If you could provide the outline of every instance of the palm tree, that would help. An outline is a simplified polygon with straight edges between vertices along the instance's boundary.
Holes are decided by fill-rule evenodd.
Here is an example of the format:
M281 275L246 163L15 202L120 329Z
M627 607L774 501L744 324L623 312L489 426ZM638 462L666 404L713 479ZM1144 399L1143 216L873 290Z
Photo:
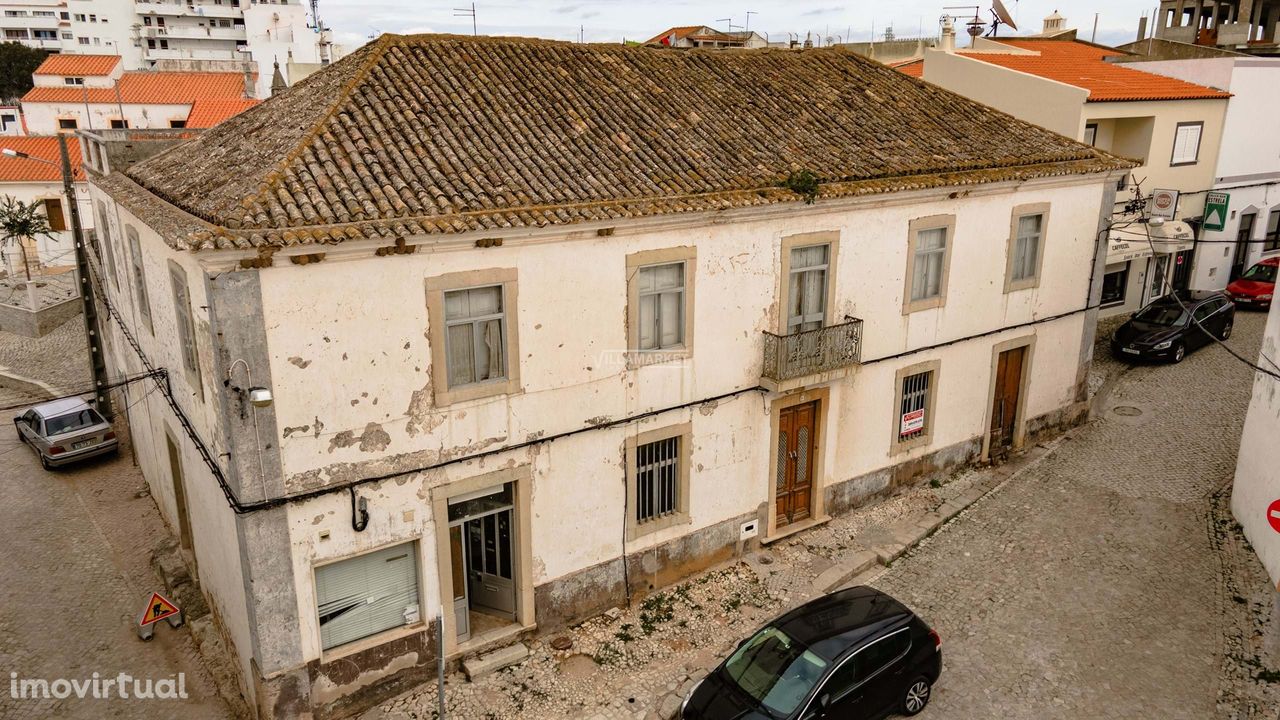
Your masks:
M33 312L39 310L36 294L36 289L31 277L30 261L27 255L27 242L43 237L57 241L57 237L53 232L43 211L43 203L39 200L26 203L6 195L0 201L0 248L5 250L9 258L9 278L16 277L16 270L13 266L14 254L11 247L16 246L20 252L26 279L26 287L29 303Z

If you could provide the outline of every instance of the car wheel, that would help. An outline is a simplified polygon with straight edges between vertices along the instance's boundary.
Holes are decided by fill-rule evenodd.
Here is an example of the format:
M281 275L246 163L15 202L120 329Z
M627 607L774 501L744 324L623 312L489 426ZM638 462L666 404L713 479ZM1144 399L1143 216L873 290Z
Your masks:
M1221 334L1220 339L1224 341L1230 338L1233 328L1233 322L1228 322L1223 328Z
M931 694L931 685L925 677L919 677L911 682L907 687L903 695L900 710L903 715L912 716L919 714L928 704Z
M42 468L48 471L52 471L54 468L50 463L47 457L40 453L40 461Z
M1174 347L1172 358L1172 362L1176 364L1181 362L1185 358L1186 352L1185 346L1182 342L1178 342Z

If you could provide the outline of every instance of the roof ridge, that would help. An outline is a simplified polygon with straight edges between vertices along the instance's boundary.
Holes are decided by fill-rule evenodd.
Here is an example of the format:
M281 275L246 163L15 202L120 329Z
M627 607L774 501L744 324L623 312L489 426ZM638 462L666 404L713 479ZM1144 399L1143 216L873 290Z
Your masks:
M287 167L307 150L314 139L323 132L324 128L337 113L342 105L350 98L352 92L368 75L372 68L385 53L389 45L401 35L385 33L371 43L373 47L363 60L360 68L342 86L325 112L305 131L291 150L281 156L264 175L257 190L243 199L240 204L241 208L246 210L260 203L259 198L265 194L270 193L283 177Z

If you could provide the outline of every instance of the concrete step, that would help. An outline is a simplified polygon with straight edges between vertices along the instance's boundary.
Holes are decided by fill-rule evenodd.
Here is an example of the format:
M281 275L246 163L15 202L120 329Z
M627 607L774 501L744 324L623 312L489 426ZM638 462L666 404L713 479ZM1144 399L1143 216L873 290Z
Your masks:
M464 659L462 665L467 678L472 681L507 667L519 664L525 661L530 655L528 648L522 643L515 644L476 656Z

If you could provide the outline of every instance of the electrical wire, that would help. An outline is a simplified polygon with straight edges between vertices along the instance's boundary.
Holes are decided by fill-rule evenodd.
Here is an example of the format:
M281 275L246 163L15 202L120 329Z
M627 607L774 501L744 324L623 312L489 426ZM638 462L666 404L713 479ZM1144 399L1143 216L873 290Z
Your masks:
M1161 279L1161 287L1164 296L1171 296L1194 325L1203 333L1217 344L1226 350L1230 355L1256 372L1261 373L1276 380L1280 380L1280 367L1275 362L1260 351L1259 356L1278 370L1270 370L1246 358L1230 347L1220 338L1202 325L1172 287L1169 272ZM1144 201L1139 206L1140 223L1145 231L1146 241L1151 249L1153 256L1157 254L1153 239L1150 233L1149 215ZM1141 197L1141 188L1140 183L1135 183L1138 190L1137 196Z
M33 407L37 405L64 399L79 398L85 395L95 394L96 390L92 387L82 390L50 398L42 399L34 403L24 403L7 406L0 406L0 411L5 411ZM139 381L153 377L154 372L149 372L102 386L104 391L126 386ZM158 371L162 373L167 371Z

